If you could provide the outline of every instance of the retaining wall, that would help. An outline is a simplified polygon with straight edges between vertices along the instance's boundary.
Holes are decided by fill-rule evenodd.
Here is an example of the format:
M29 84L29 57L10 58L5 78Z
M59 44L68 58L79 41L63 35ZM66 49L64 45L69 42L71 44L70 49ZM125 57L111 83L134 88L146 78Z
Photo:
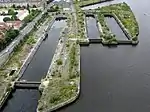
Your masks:
M10 90L6 92L0 102L0 111L2 111L2 108L5 103L7 100L13 89L12 87Z
M90 39L88 38L89 39L89 42L94 42L95 41L96 44L98 42L100 43L102 39L100 35L102 34L102 30L100 30L101 28L100 28L100 25L97 18L97 16L95 14L89 13L87 11L85 15L85 17L93 17L96 20L96 26L99 32L99 37L100 39L93 39L93 41L92 41L92 39ZM85 26L87 31L87 37L90 37L88 36L88 30L87 30L87 21L86 21L86 26ZM96 40L96 41L95 41ZM98 41L99 40L99 41Z
M0 67L4 64L6 63L4 62L8 62L6 61L10 59L9 58L12 54L15 47L19 44L21 40L23 40L25 36L29 34L31 32L35 25L45 12L47 12L47 9L44 10L44 11L37 16L36 16L32 22L28 23L28 24L25 28L21 30L19 36L18 35L8 47L7 45L7 49L6 47L3 51L0 52ZM48 8L52 6L54 4L50 4L46 7ZM27 29L29 30L26 30Z
M19 74L18 79L17 77L16 81L20 79L26 69L26 68L32 59L37 50L45 37L44 38L44 33L42 37L41 35L41 39L40 37L37 42L36 43L36 44L27 57L20 69L17 74ZM5 93L3 97L3 99L1 99L0 106L0 111L3 106L5 102L8 98L12 91L12 88L11 90ZM51 27L55 19L53 20L52 18L52 24L50 21L50 25ZM14 88L14 85L13 86Z
M67 105L70 105L68 104L75 102L73 101L77 101L75 100L79 97L80 93L80 75L79 77L79 82L77 86L78 88L78 90L75 96L66 101L59 104L50 108L47 112L51 112L56 110ZM79 61L77 62L79 62L78 65L79 63L78 67L78 71L81 75L80 66L80 47L78 43L77 47L78 51L77 57Z
M128 31L125 30L125 28L121 22L115 14L104 14L104 17L108 17L113 18L115 19L118 25L119 25L123 32L125 34L129 41L130 39L131 41L131 37L128 32Z
M21 78L27 67L30 63L33 57L38 49L45 38L45 37L44 33L38 40L36 44L33 49L32 49L30 53L24 62L21 68L18 73L19 75L20 76L16 79L19 80ZM49 30L55 21L55 19L52 19L50 23L46 29L47 30Z

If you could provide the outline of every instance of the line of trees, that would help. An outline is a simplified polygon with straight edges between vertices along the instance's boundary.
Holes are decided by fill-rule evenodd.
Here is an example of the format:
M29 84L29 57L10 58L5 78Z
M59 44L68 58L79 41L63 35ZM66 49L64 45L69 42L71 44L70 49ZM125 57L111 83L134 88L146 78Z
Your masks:
M4 50L2 49L6 48L6 46L10 44L19 34L19 30L11 29L9 29L9 30L5 32L5 37L4 38L0 38L0 50Z
M16 30L12 28L12 29L7 30L4 35L4 37L0 38L0 50L2 50L12 42L19 34L19 30ZM36 10L32 9L31 11L29 8L30 12L29 15L24 18L22 28L21 26L20 30L24 28L27 24L28 23L32 21L41 11L37 9ZM13 14L11 18L8 17L4 18L4 21L14 20L18 19L17 18L15 14L11 9L9 12L9 13ZM44 15L44 18L46 15L48 14Z
M13 8L17 10L17 9L21 9L21 8L25 9L29 6L30 8L31 6L30 7L28 3L27 6L23 6L17 5L17 7L14 3L12 6L12 8ZM35 5L33 5L32 8L37 8L37 6Z
M18 20L17 16L15 16L19 13L17 11L16 13L13 9L9 9L7 14L5 15L11 15L11 17L7 17L3 18L4 23L5 22L9 21L13 21Z
M36 10L32 9L30 12L30 14L24 18L23 22L28 23L32 21L41 11L37 9Z

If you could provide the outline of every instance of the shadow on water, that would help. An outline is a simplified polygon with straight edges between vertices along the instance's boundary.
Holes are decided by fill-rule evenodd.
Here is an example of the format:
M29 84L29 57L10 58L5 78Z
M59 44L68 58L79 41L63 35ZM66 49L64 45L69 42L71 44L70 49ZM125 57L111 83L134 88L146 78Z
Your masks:
M48 33L48 38L44 41L43 41L35 55L30 63L26 69L22 77L21 76L21 80L36 81L40 81L41 79L41 78L45 77L46 74L50 65L51 61L57 45L59 38L60 34L62 30L66 24L65 20L60 20L62 21L55 21L53 25L52 26L52 27Z
M8 97L12 100L7 102L6 102L4 107L3 108L3 112L36 112L37 105L38 101L37 99L39 99L40 95L39 91L34 89L35 90L25 89L17 89Z
M91 17L86 17L87 24L87 28L88 38L91 39L100 39L100 35L96 24L96 19L95 18L90 16Z

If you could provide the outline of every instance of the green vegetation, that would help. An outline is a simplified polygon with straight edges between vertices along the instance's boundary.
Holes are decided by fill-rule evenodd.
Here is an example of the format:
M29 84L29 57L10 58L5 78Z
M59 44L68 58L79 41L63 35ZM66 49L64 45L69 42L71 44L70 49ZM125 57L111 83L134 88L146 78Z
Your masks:
M77 25L78 33L77 38L85 38L85 22L84 13L78 5L76 5L76 9L77 21Z
M14 21L18 19L16 15L12 15L11 20Z
M25 42L29 45L32 45L36 43L36 40L34 36L32 35L31 35L27 38L30 38Z
M78 65L77 63L76 56L77 54L76 47L75 43L74 43L71 49L71 52L69 54L69 74L71 75L75 73L72 73L74 68L74 67Z
M21 9L25 9L26 8L28 10L30 8L32 7L28 5L30 4L25 5L27 6L23 6L17 5L17 7L14 3L11 7L11 8L16 10ZM33 5L32 8L37 8L36 5Z
M11 16L19 14L17 13L19 12L14 12L16 11L12 8L8 9L5 9L9 11L6 13L7 12L2 12L1 15L6 16L7 15L11 15Z
M45 88L42 88L42 95L39 101L38 107L38 111L41 112L45 112L52 108L73 98L77 95L79 82L78 64L79 60L77 59L78 57L78 51L79 47L77 47L77 43L76 42L68 41L64 43L61 44L65 44L64 48L63 49L59 55L59 57L56 61L56 62L51 69L52 70L43 81L43 84L47 82L49 83L43 87ZM61 64L58 64L58 62L61 62ZM65 63L65 65L62 65L62 63ZM67 59L62 59L65 57ZM69 47L68 45L69 43Z
M77 28L76 24L77 26L75 18L73 13L71 13L69 14L68 12L67 17L68 17L67 20L67 25L69 30L68 34L68 38L76 38L77 34L76 35ZM68 45L70 44L66 44ZM68 47L69 47L70 46L68 46Z
M17 20L18 19L16 15L19 13L17 12L15 12L14 9L13 10L12 8L8 10L8 13L3 12L2 15L5 15L3 16L7 15L11 15L11 18L7 17L3 18L3 20L4 22Z
M23 22L28 23L32 21L41 11L36 9L37 10L32 9L29 14L29 15L24 18Z
M8 15L16 15L18 13L13 10L15 9L9 9L8 11Z
M105 43L110 44L108 43L112 44L110 43L116 43L117 39L116 41L115 35L112 34L105 21L104 15L101 13L99 13L98 16L99 21L101 25L103 31L102 35L101 35L103 39L103 43Z
M20 27L20 30L22 30L27 24L28 23L32 21L35 17L39 15L40 12L41 14L41 11L36 9L37 10L32 9L29 14L29 15L24 18L22 27ZM39 21L40 21L40 20L39 19ZM41 23L42 23L42 22L41 21Z
M30 52L32 48L35 44L36 43L38 38L35 36L37 29L33 29L24 39L24 40L21 41L19 45L15 48L12 57L11 55L9 59L0 69L0 101L4 96L4 95L6 92L11 90L11 82L15 80L18 76L18 72L20 69L23 63L27 56ZM10 37L14 35L15 34L17 34L17 31L12 30L8 32L7 31L7 36ZM15 73L10 76L9 75L12 69L15 69L13 68L17 69Z
M50 21L52 17L50 16L49 15L47 12L43 14L40 20L38 20L37 24L39 25L44 22L47 18L48 16Z
M19 31L18 30L10 29L9 30L5 32L5 38L1 39L0 40L0 50L4 50L2 49L6 48L7 45L11 43L13 39L17 37L19 35Z
M16 15L12 15L12 17L11 18L7 17L3 18L4 23L5 22L9 21L13 21L18 20L17 16Z
M139 33L139 29L138 24L134 15L129 6L125 3L119 3L121 4L117 4L104 7L97 9L98 11L99 20L101 24L103 27L103 31L108 31L108 29L105 24L107 23L104 22L104 18L102 14L108 13L111 14L115 14L117 16L124 26L128 31L131 36L133 41L137 41L137 37Z
M51 6L49 10L48 8L48 12L55 12L60 11L60 7L59 6L55 4L54 6L53 4L52 8Z
M7 17L3 18L3 20L4 22L11 21L11 18L10 17Z
M59 59L55 62L57 62L57 65L62 65L63 63L61 59Z
M14 29L9 29L5 34L5 38L7 42L9 42L15 38L15 37L19 35L19 31Z
M61 78L56 78L52 80L51 80L48 86L48 88L46 88L42 95L42 96L39 102L38 109L41 112L49 111L47 110L54 106L65 101L66 101L76 95L76 93L77 89L76 84L70 84L68 81Z
M26 57L31 50L30 48L34 45L28 44L28 41L32 38L34 37L30 36L27 36L29 37L25 37L27 38L19 44L15 49L13 54L10 58L8 62L0 69L0 99L3 98L4 93L8 91L10 91L11 83L10 85L11 81L12 81L16 79L17 75L17 73L23 63L23 59L24 61ZM11 71L9 71L10 68L10 70L14 68L17 68L17 71L11 76L9 76L9 75ZM33 35L32 33L29 35Z

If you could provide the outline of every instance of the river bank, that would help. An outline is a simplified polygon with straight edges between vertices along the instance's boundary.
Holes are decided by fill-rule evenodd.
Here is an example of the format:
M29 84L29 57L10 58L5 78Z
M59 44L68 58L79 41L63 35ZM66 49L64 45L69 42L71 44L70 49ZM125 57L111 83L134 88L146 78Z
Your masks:
M37 110L38 112L53 111L70 103L74 101L78 97L80 89L80 65L80 48L76 41L70 40L67 39L65 32L59 37L61 37L58 44L54 57L48 72L46 78L42 80L42 83L40 89L42 93L42 95L39 101L38 109Z
M1 75L1 82L0 80L1 84L1 93L0 91L1 95L0 94L1 98L1 108L3 103L4 105L4 103L6 99L5 97L8 97L8 93L9 91L9 94L12 89L10 88L13 88L13 81L15 81L18 77L20 74L22 70L27 63L28 60L32 58L33 57L29 57L32 55L35 48L36 47L40 44L42 38L40 35L40 37L35 34L38 32L40 33L44 31L44 30L43 26L39 28L39 30L34 29L26 38L26 39L21 42L16 48L13 54L8 61L3 67L0 72L1 73L0 77ZM10 74L13 69L15 69L15 72L14 73L10 75ZM43 25L46 24L47 24L48 21L45 21Z

